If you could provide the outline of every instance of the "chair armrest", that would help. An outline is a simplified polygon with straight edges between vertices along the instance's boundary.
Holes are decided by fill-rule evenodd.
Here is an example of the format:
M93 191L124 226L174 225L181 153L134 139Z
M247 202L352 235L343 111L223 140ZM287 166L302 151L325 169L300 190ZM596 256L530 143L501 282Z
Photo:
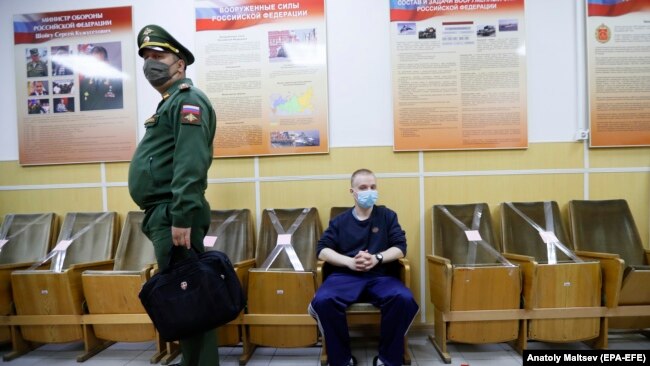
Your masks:
M611 253L598 252L584 251L575 251L575 254L580 257L597 260L602 258L603 259L607 259L620 258L619 254Z
M81 271L89 269L105 270L109 270L113 268L114 264L114 259L110 259L108 260L99 261L93 262L81 263L73 264L68 267L68 270L73 271Z
M411 273L409 260L405 258L399 258L398 262L400 266L400 271L399 275L401 280L404 284L406 287L410 289L411 277Z
M249 270L255 267L256 263L256 259L252 258L234 263L233 266L236 274L245 293L247 293L248 289L248 282Z
M433 255L427 255L429 284L431 301L434 305L436 309L442 312L446 312L450 310L451 294L452 266L450 260L446 258Z
M532 309L536 307L536 300L535 296L536 292L535 285L535 268L538 264L534 257L519 254L509 253L503 253L503 256L510 261L519 266L522 276L522 286L523 304L525 309Z
M37 263L38 262L24 262L22 263L9 263L0 265L0 270L11 270L9 271L17 270L26 269L33 265ZM49 266L49 261L41 266Z
M249 259L233 263L233 267L237 270L238 269L242 269L249 270L247 269L252 268L255 266L256 260L255 258L251 258L253 259Z
M581 251L576 251L575 254L584 259L598 260L600 263L603 282L603 293L606 307L610 308L615 307L618 305L620 291L622 284L623 275L625 266L624 260L621 259L618 254Z
M151 276L152 270L154 266L154 264L151 264L146 266L139 271L140 272L140 276L143 281L143 282L148 280Z
M317 261L316 270L316 279L315 277L316 284L316 288L319 288L323 281L323 267L325 263L322 259Z
M157 263L155 263L151 269L150 272L149 276L152 277L160 271L159 267Z
M534 257L519 254L511 253L503 253L503 256L507 259L512 262L523 263L532 262L536 264L538 264L537 263Z

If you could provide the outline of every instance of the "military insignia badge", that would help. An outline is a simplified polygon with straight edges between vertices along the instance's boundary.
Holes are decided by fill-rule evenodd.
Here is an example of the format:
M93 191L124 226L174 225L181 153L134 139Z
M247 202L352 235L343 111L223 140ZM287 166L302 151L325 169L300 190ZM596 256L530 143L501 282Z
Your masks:
M153 30L147 27L143 32L143 35L146 35L144 36L148 35L153 32Z
M181 123L187 124L200 125L200 116L201 112L200 107L195 105L186 104L182 106L181 113Z
M602 24L596 29L595 34L596 40L601 43L606 43L610 40L611 36L611 32L609 27L608 27L604 24Z

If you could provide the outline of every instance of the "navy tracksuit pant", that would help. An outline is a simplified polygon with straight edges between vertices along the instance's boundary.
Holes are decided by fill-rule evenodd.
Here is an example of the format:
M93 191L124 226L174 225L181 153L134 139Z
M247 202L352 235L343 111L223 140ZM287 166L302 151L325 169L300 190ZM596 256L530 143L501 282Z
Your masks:
M410 291L401 281L394 277L369 273L350 274L346 273L333 273L327 277L316 293L310 305L310 312L317 320L327 346L328 361L331 366L338 366L347 365L351 357L350 341L345 309L351 304L357 302L369 302L381 309L381 322L379 350L379 357L384 364L392 366L402 365L404 350L404 337L419 309Z

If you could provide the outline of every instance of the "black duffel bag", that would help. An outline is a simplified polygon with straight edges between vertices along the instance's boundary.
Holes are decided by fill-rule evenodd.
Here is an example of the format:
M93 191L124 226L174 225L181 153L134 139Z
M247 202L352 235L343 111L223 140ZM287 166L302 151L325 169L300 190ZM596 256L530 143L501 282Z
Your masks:
M139 294L140 300L164 341L173 341L187 338L225 324L236 318L245 306L245 297L240 283L232 265L227 255L219 251L208 251L197 254L191 250L195 254L187 258L174 262L166 269L156 274L145 283Z

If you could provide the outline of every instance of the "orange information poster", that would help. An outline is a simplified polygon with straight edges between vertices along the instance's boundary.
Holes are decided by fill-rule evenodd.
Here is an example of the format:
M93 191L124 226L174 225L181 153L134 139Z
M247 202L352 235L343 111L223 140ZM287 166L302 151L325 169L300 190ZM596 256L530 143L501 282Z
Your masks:
M390 0L390 21L393 107L394 121L394 151L428 150L505 149L528 147L524 0Z
M650 0L587 0L586 39L587 44L590 147L626 147L650 145Z
M214 146L216 157L328 153L328 104L324 0L196 0L196 48L199 75L197 83L210 99L217 113L217 133Z
M124 161L130 160L137 142L137 115L135 99L135 52L131 6L17 15L13 16L17 111L19 142L19 162L23 165L32 165Z

